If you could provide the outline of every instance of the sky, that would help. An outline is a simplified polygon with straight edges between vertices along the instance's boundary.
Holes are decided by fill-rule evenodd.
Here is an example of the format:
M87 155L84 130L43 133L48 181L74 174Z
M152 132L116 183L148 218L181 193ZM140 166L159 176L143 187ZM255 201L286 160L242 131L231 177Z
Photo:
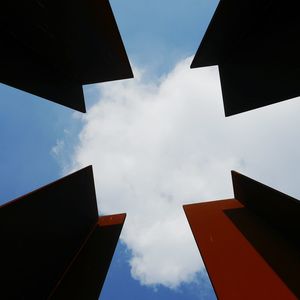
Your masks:
M85 86L87 114L82 114L7 86L0 84L0 94L2 106L0 113L0 135L2 143L0 150L0 186L1 190L0 203L7 202L87 165L93 164L99 211L105 214L127 212L127 218L101 296L102 300L121 299L216 299L182 208L182 204L228 198L232 197L230 170L235 170L297 198L300 197L298 185L300 173L296 163L300 158L299 146L300 134L298 130L300 102L294 99L234 116L225 119L217 66L191 70L189 67L217 4L214 0L157 1L137 0L110 0L135 77L127 80Z

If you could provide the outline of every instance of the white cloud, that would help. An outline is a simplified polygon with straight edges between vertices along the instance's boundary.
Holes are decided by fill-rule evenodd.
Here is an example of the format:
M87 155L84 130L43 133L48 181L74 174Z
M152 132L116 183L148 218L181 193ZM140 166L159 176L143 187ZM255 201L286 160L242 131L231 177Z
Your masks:
M296 146L289 146L300 139L300 131L296 129L298 125L300 106L298 102L286 102L244 114L225 119L217 67L189 70L190 58L182 61L167 75L158 82L145 82L143 72L135 70L136 79L103 84L99 86L101 97L83 118L84 126L80 136L80 142L74 152L72 169L77 169L93 163L96 186L101 213L115 213L125 211L128 215L121 237L133 254L130 261L132 276L147 286L159 284L174 288L183 283L193 281L197 272L203 267L200 257L182 209L181 204L232 197L230 170L235 169L273 186L295 193L300 174L294 164L293 159L300 161L299 152Z
M59 139L60 140L57 140L55 145L53 146L51 150L51 154L55 156L60 156L64 148L64 141Z

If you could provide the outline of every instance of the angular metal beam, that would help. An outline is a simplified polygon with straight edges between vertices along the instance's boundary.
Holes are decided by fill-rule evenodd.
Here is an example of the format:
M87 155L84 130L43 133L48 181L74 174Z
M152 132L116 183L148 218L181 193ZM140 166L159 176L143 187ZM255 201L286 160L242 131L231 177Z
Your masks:
M85 108L82 85L106 81L129 78L133 76L129 62L108 0L81 0L77 1L65 0L15 0L13 1L5 1L1 4L0 19L0 33L1 37L0 58L0 82L17 88L85 113Z
M298 80L300 76L300 61L299 57L300 47L300 42L298 37L300 33L300 22L298 16L298 1L288 0L284 4L273 0L220 0L219 4L196 54L190 68L219 65L219 69L224 103L225 115L228 116L289 99L300 95L300 85Z
M300 205L298 200L272 188L232 170L232 180L234 192L234 197L254 213L267 221L278 230L292 241L300 246L300 241L298 237L300 230Z
M76 299L75 292L79 295L84 295L81 299L98 299L121 230L125 219L125 215L98 217L96 198L94 186L92 168L88 167L83 169L0 207L0 237L1 241L0 254L0 299L63 299Z
M49 299L61 300L70 299L98 299L116 246L125 220L126 214L120 214L118 215L104 216L100 217L96 226L83 246L75 257L73 261L58 284L53 290Z
M300 293L298 271L300 267L300 249L298 239L298 234L294 235L295 231L290 232L290 225L299 223L299 210L300 204L297 200L253 180L236 172L232 172L236 200L232 199L185 205L184 209L199 249L216 293L219 299L299 299ZM292 207L296 212L290 211ZM297 219L293 218L297 215Z

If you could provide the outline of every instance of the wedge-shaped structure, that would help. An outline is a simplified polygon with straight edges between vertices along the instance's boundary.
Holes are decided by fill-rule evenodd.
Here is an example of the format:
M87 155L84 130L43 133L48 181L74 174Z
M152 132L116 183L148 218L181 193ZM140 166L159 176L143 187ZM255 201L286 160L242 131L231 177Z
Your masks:
M87 167L18 199L8 203L0 207L0 238L1 242L0 253L0 299L81 299L94 300L98 299L107 272L125 219L125 214L98 217L98 215L92 171L92 167Z
M85 106L82 85L100 82L133 77L130 65L108 0L15 0L13 1L4 1L1 5L0 15L1 35L0 58L0 82L28 92L85 113Z
M236 172L232 172L234 192L234 199L223 200L189 205L185 205L184 209L196 241L218 298L223 300L252 299L300 299L299 275L300 261L300 242L299 238L300 222L300 205L299 201Z
M220 78L222 87L225 115L228 116L289 99L300 95L300 61L299 57L300 47L299 37L300 33L300 23L298 15L299 3L293 0L289 0L283 3L273 0L220 0L219 4L192 63L191 68L219 65Z

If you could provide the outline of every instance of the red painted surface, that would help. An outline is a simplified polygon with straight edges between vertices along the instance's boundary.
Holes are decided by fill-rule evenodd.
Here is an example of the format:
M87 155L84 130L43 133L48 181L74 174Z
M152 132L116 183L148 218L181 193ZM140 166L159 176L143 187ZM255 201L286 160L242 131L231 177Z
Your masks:
M266 261L249 240L233 222L225 212L230 211L236 212L242 209L246 209L240 202L234 199L217 201L197 204L185 205L184 209L197 244L200 251L214 288L219 299L226 300L264 299L281 300L298 299L282 279ZM295 258L296 265L299 261L298 250L290 252L290 246L286 245L281 237L276 235L272 229L270 229L257 219L251 212L247 212L247 223L250 219L250 229L255 237L262 242L266 239L264 246L267 248L277 244L284 253L286 258L291 265L291 259ZM288 253L291 253L290 258Z
M120 214L110 215L104 216L100 216L98 220L98 224L100 227L116 225L120 225L124 223L126 218L126 214L124 213Z

